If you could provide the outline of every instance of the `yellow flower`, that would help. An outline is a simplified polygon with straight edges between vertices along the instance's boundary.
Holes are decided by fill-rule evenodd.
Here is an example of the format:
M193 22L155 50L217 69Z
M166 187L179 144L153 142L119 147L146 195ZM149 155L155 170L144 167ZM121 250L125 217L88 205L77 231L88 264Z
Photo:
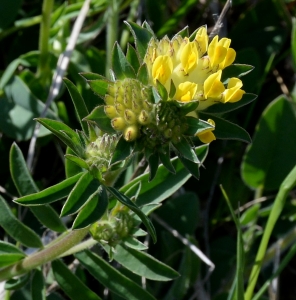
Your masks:
M223 97L221 102L225 103L228 102L236 102L240 100L245 92L245 91L240 89L243 85L242 81L240 79L233 77L232 79L231 77L228 83L227 88L223 94Z
M152 68L152 76L154 80L155 84L157 79L161 84L165 85L165 84L170 77L172 73L173 69L173 64L171 58L167 55L163 55L159 56L154 60Z
M195 40L198 46L197 46L199 53L199 58L203 56L206 52L208 48L208 39L207 30L206 26L202 26L197 32L196 35Z
M222 93L225 91L225 88L223 84L220 80L221 78L222 72L220 69L219 71L211 75L205 80L204 85L204 96L206 99L209 98L220 98Z
M190 82L186 81L188 82L180 83L178 87L174 98L175 100L179 100L185 102L191 101L195 95L197 90L197 84Z
M229 48L231 41L230 39L224 38L222 38L219 42L218 40L218 36L215 36L208 48L208 55L210 59L212 68L213 67L219 65L219 69L223 69L231 64L232 64L235 59L236 53L234 49L230 48Z
M201 142L205 143L209 143L216 139L216 138L212 131L216 128L208 128L201 132L196 135L200 140ZM211 119L208 119L207 121L210 125L215 126L215 122Z
M196 66L198 62L198 51L196 46L194 42L188 42L184 47L181 53L181 57L180 58L182 67L183 67L185 74L187 74L196 67Z

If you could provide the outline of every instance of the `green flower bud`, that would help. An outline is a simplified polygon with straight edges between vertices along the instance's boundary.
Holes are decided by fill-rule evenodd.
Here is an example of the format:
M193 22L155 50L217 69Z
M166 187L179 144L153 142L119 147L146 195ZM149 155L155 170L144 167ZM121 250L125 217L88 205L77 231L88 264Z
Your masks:
M122 238L123 238L129 235L134 226L134 223L133 218L129 213L128 211L119 211L116 215L115 217L116 219L115 229L118 235Z

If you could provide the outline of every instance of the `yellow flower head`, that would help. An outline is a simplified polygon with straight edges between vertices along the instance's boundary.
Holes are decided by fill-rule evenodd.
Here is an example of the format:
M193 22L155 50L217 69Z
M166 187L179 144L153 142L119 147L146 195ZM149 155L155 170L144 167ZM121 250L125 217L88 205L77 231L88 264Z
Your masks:
M195 95L195 94L197 90L197 84L190 82L185 82L180 84L179 85L176 92L176 93L174 97L175 100L179 100L185 102L191 101Z
M165 85L166 81L167 82L171 75L173 70L173 64L171 58L167 55L163 55L159 56L154 60L152 68L152 76L155 83L157 79L161 84Z
M211 43L210 44L208 50L208 55L210 59L212 68L213 67L219 65L219 69L223 69L231 64L232 64L235 59L236 53L233 48L229 48L231 41L231 40L227 38L222 38L219 42L218 40L218 36L215 36Z
M226 103L227 102L236 102L240 100L245 92L245 91L240 89L243 85L242 81L240 79L233 77L232 79L231 77L228 83L227 88L224 93L223 97L222 102Z
M216 139L216 138L212 131L216 128L208 128L201 132L196 135L200 140L201 142L205 143L209 143ZM208 119L207 122L213 126L215 126L215 122L211 119Z

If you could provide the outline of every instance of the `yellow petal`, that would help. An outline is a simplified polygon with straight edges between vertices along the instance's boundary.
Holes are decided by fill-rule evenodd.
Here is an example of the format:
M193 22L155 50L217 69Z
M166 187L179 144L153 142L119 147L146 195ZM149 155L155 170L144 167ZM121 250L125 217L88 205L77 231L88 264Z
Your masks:
M199 57L202 57L205 53L207 51L208 45L208 38L209 40L207 33L207 28L204 26L203 26L197 31L196 35L195 40L196 41L198 46L197 46L199 54Z
M225 90L225 88L222 82L220 81L222 72L220 69L219 71L211 75L205 80L204 85L204 95L206 99L209 98L219 98L221 95Z
M199 138L201 142L205 143L209 143L216 139L216 138L212 131L216 128L209 128L197 134L198 139ZM213 126L215 126L215 122L211 119L208 119L207 122L211 124Z
M155 60L152 67L152 76L155 82L156 82L156 79L164 85L167 81L171 75L172 73L173 68L173 64L171 59L168 55L164 55L162 56L158 56Z
M226 57L225 57L224 61L220 63L219 67L222 69L223 69L230 65L234 62L236 56L236 52L233 48L229 48L227 51Z
M185 82L180 84L179 83L174 99L179 100L185 102L191 101L195 95L197 90L197 84L196 84L192 82Z
M224 93L223 97L222 102L236 102L240 100L245 92L246 91L244 91L240 89L243 85L241 80L237 78L234 77L230 79L228 83L227 88Z
M186 74L192 70L197 64L198 60L198 52L195 43L191 42L188 42L184 47L182 51L180 59L181 61L182 66Z

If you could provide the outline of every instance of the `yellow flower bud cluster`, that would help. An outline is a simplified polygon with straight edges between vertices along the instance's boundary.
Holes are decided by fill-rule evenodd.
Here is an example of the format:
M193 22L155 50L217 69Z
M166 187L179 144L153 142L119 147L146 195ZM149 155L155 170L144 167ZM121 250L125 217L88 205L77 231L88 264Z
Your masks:
M95 223L90 227L90 232L93 238L101 243L107 244L112 247L114 247L124 239L130 235L135 226L134 220L128 210L120 210L114 215L110 214L108 220Z
M95 141L88 144L85 151L86 158L86 162L88 165L90 167L94 165L102 172L104 172L108 169L109 163L116 146L118 139L115 135L111 135L105 134L102 136L97 138Z
M150 42L144 60L147 66L150 78L150 84L157 86L157 80L166 88L169 94L174 84L175 92L171 99L183 102L196 101L200 101L197 110L202 110L213 104L218 103L235 102L240 100L245 92L241 88L243 84L241 80L234 77L229 79L227 87L221 80L223 69L230 65L234 62L236 54L235 50L230 47L231 40L227 38L220 39L216 35L209 44L209 38L206 31L206 27L202 27L197 30L194 38L184 38L179 35L174 36L172 40L165 37L159 41L153 38Z
M153 109L153 105L151 102L151 90L138 81L133 79L123 79L115 82L109 85L105 100L106 105L104 106L105 113L111 120L111 125L115 130L123 133L123 136L126 141L132 141L140 136L140 126L147 125L151 122L151 114Z

